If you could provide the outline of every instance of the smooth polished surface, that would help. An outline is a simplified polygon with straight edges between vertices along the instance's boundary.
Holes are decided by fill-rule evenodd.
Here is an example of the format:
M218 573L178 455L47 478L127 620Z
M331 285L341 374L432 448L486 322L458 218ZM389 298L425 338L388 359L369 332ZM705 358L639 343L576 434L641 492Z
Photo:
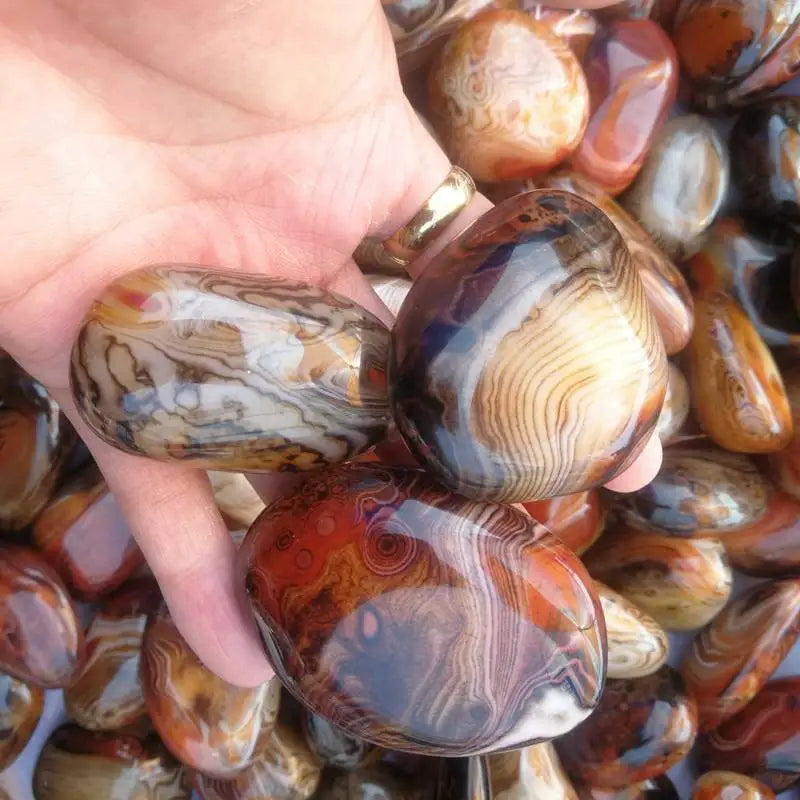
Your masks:
M607 584L650 615L665 629L675 631L692 630L707 624L725 605L730 595L732 584L732 573L726 558L723 544L717 539L686 539L621 528L612 533L608 532L584 556L584 561L592 577Z
M127 525L120 509L97 468L93 466L75 476L62 487L35 521L33 527L33 539L36 547L57 571L76 598L91 601L116 589L142 566L144 558Z
M271 504L251 529L240 553L248 591L268 654L284 685L307 706L351 733L388 748L434 755L475 754L522 746L562 734L584 719L596 705L602 688L605 666L605 633L597 599L587 584L588 576L576 556L530 518L512 507L473 502L441 490L423 472L354 464L320 473L293 493Z
M712 622L695 636L680 668L689 688L698 703L700 731L713 730L723 720L733 715L751 701L789 652L800 634L800 578L761 583L736 598L718 614Z
M569 734L558 741L556 747L568 773L574 778L594 786L611 788L624 787L664 773L686 755L693 745L697 732L697 708L679 673L666 665L648 677L626 680L608 680L596 713Z
M783 370L782 375L791 413L795 434L782 450L769 455L770 471L778 486L795 499L800 501L800 365L795 365Z
M488 212L436 256L411 289L393 328L390 368L391 400L396 423L419 460L447 487L473 498L507 502L524 502L577 492L607 482L632 462L655 427L664 396L667 372L663 344L626 246L610 221L594 206L567 192L547 189L527 193L505 201Z
M113 800L190 800L191 789L185 768L173 759L154 735L143 738L124 732L102 733L90 732L73 725L67 725L57 730L46 744L37 763L33 779L33 787L36 800L99 800L104 797Z
M608 645L607 678L635 678L647 676L655 672L666 662L669 649L669 642L666 632L652 617L625 597L599 581L594 581L594 587L600 600L606 624Z
M664 402L657 426L657 432L663 444L668 444L680 431L687 419L690 408L690 395L688 381L678 366L670 362L668 372L667 389Z
M521 749L492 755L487 757L492 796L492 800L540 800L545 797L549 800L577 800L577 794L561 764L553 744L548 741Z
M98 296L85 319L72 352L71 383L78 410L91 429L106 442L131 453L186 463L194 467L240 471L301 471L315 469L353 457L384 437L388 420L385 381L389 331L377 319L345 298L298 282L180 265L161 265L126 274Z
M257 755L251 765L231 779L212 778L196 772L193 777L194 787L202 800L308 800L316 791L320 780L321 766L307 746L301 734L286 724L278 723L271 731L260 747Z
M682 351L689 341L693 326L693 300L683 275L632 216L596 183L574 171L559 170L543 178L542 182L549 187L571 192L598 207L612 222L622 237L643 284L650 309L656 320L668 355Z
M72 601L61 579L37 552L29 548L4 545L0 549L0 670L31 684L46 688L66 687L74 680L82 664L84 655L84 640L83 631Z
M666 775L660 775L638 783L631 784L623 788L610 789L593 786L578 786L579 800L681 800L673 784Z
M652 146L636 179L619 201L642 226L665 253L676 262L684 261L701 248L704 235L719 213L728 193L730 178L730 161L727 144L715 127L706 119L697 115L685 115L671 119L663 125L655 137Z
M15 531L27 526L45 506L59 479L61 470L75 441L75 433L43 386L25 373L8 357L0 352L0 530Z
M301 720L302 728L308 747L322 763L338 769L350 770L358 768L377 759L382 751L365 740L349 735L344 731L317 714L304 710Z
M606 519L606 512L601 503L598 490L587 490L574 494L570 494L545 500L522 504L526 511L537 521L541 523L564 544L579 556L589 548L603 532Z
M157 584L150 578L140 578L132 581L107 600L95 615L86 633L86 659L80 674L64 694L66 710L72 720L89 730L114 730L132 724L147 714L139 672L142 643L148 616L160 607L161 597Z
M675 99L679 73L677 57L672 44L660 26L648 19L614 21L609 24L592 40L584 64L592 111L586 133L571 162L576 170L593 180L611 195L617 195L629 186L639 171L657 133Z
M534 19L546 23L554 33L566 42L581 63L583 62L592 39L598 32L599 26L596 16L588 11L577 7L568 9L562 9L543 6L530 0L519 0L519 6L530 13Z
M755 698L738 713L724 722L714 731L701 738L701 765L706 769L734 770L755 778L770 787L777 793L800 782L800 676L770 681Z
M253 689L245 689L228 684L205 668L189 647L166 612L162 611L150 617L144 636L140 668L146 707L155 728L168 748L186 765L212 776L228 777L251 764L257 756L276 719L280 694L278 681L274 679Z
M692 448L685 446L675 446L665 450L661 469L652 482L636 492L616 497L614 509L627 524L639 529L681 536L720 536L728 532L749 527L765 514L773 492L772 486L749 457L731 453L712 447Z
M687 351L686 364L694 413L700 425L717 444L729 451L751 453L768 453L783 449L791 441L793 430L792 416L782 379L771 353L746 314L731 296L722 292L706 292L695 297L695 329Z
M724 771L710 771L700 776L695 783L691 800L774 800L774 792L768 787L756 780L734 772Z
M520 10L500 10L485 11L463 25L448 41L432 66L428 79L428 107L430 119L452 161L464 167L476 180L490 182L518 179L544 173L568 156L579 145L588 120L589 100L584 73L578 60L565 41L553 32L549 25Z
M18 757L29 741L40 719L44 702L44 692L40 688L29 685L9 675L0 674L0 770L4 770Z

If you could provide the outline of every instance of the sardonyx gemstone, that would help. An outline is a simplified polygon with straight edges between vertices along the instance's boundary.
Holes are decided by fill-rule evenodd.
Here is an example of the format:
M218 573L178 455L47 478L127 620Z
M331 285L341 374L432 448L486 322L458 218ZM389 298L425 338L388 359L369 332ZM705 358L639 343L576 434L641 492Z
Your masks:
M624 242L611 221L593 205L568 192L547 189L511 197L488 212L437 255L411 288L393 327L389 390L396 423L418 459L448 488L472 498L500 502L527 502L580 491L605 483L632 463L656 427L665 392L667 366L663 343L640 280Z
M603 532L606 520L606 511L602 506L598 490L588 490L581 492L524 504L525 510L537 521L541 523L564 544L579 555L589 548Z
M84 321L72 353L71 380L73 394L82 417L99 437L125 451L163 460L183 461L194 467L240 471L305 471L354 457L384 437L388 420L385 374L389 340L387 329L378 319L345 298L300 282L178 265L162 265L142 269L119 278L97 298Z
M331 469L309 478L299 489L270 505L251 528L240 552L241 568L268 655L284 685L309 708L354 735L388 748L431 755L469 755L520 747L563 734L584 719L599 701L605 670L605 630L597 599L580 560L530 517L512 507L476 502L444 491L424 472L356 463Z

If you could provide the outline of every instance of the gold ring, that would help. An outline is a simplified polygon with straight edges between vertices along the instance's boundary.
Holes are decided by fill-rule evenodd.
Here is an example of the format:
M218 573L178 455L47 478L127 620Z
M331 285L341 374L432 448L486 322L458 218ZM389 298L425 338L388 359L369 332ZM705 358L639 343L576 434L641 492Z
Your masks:
M454 165L440 186L436 189L410 221L383 242L370 238L363 240L354 254L354 258L361 268L383 269L396 273L404 271L405 267L468 205L475 192L475 184L470 175L460 167Z

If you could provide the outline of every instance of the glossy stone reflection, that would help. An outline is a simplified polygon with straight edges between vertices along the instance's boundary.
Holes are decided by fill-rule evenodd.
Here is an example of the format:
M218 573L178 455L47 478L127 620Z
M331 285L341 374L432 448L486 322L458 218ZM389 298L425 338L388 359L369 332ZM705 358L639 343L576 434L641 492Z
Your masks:
M145 632L140 669L146 707L155 728L168 748L186 765L212 776L228 777L251 764L263 745L276 719L280 692L276 679L252 689L239 688L227 683L206 669L188 646L164 610L150 618Z
M44 704L44 692L40 688L29 685L8 675L0 674L0 770L4 770L15 761L27 744L38 724Z
M779 487L800 502L800 366L796 365L782 371L782 375L792 418L794 433L787 446L777 452L770 454L769 461L772 474Z
M76 436L73 430L43 386L25 373L8 357L0 352L0 530L18 530L27 526L45 506L60 477L60 470L68 457Z
M701 738L701 762L704 769L733 770L754 777L777 792L790 788L800 781L800 676L775 680L767 684L751 702L735 715L721 724L715 731Z
M657 431L662 443L667 444L678 434L686 421L690 410L690 396L688 382L679 368L674 364L670 362L668 372L667 389L662 409L657 426Z
M692 795L692 800L774 800L774 792L768 787L756 780L734 772L724 771L711 771L700 776L695 783Z
M536 500L580 491L606 482L632 462L655 427L665 391L666 361L660 336L626 247L608 218L586 201L559 190L541 190L518 196L495 207L438 254L414 284L392 330L391 397L396 422L418 459L448 488L474 498L507 502Z
M581 62L584 60L590 44L599 29L598 21L592 13L577 7L565 9L546 7L530 0L519 0L519 7L530 12L535 20L546 23L556 35L563 39Z
M338 769L350 770L359 768L379 757L380 749L360 738L351 736L322 717L305 710L301 719L303 732L308 746L322 763Z
M585 62L586 78L590 94L592 111L586 133L571 162L577 170L593 180L611 195L618 195L633 181L640 169L657 131L675 100L678 77L677 57L671 41L660 27L649 19L613 21L592 40Z
M584 75L579 62L564 40L554 34L549 25L520 10L487 11L463 25L447 43L433 65L428 80L428 105L431 120L451 160L465 168L476 180L490 182L510 180L544 173L568 156L579 144L588 120L588 95Z
M184 767L172 758L155 736L139 737L124 732L104 733L91 733L71 724L57 730L45 746L39 758L33 777L33 789L36 800L98 800L106 797L121 800L190 800L191 788Z
M148 615L157 610L161 602L161 595L154 579L142 578L131 582L110 598L97 612L86 633L86 659L80 674L64 694L66 710L72 720L89 730L114 730L132 724L147 714L139 672L142 643Z
M588 577L577 558L529 517L512 507L478 503L444 492L422 472L367 465L354 465L324 472L281 500L274 502L253 526L240 552L250 595L270 659L287 688L306 705L352 734L393 749L431 754L473 754L517 747L562 734L588 715L599 699L605 666L605 634L597 600L587 585Z
M124 276L105 289L88 313L72 352L71 384L79 411L92 430L105 441L128 452L160 459L186 462L195 467L241 471L300 471L314 469L358 455L384 436L388 419L384 373L388 346L388 331L375 317L342 297L298 282L177 265L149 267Z
M84 652L84 639L81 625L76 615L75 608L66 588L54 570L31 548L3 546L0 552L0 669L26 682L45 688L55 688L67 686L73 681L82 663Z
M666 253L677 262L683 261L699 250L705 233L719 213L728 192L730 177L730 165L727 144L711 123L699 115L685 115L673 119L664 124L654 139L653 145L636 180L623 196L621 202Z
M606 513L603 507L597 490L588 490L583 492L522 504L526 511L537 521L541 523L564 544L579 556L589 548L601 534L605 525Z
M610 789L593 786L578 786L579 800L681 800L675 787L666 775L659 775L644 781L628 785L623 788Z
M679 673L665 665L651 676L636 679L608 681L596 713L557 743L556 747L569 774L575 778L594 786L611 788L622 787L664 773L686 755L693 745L697 731L697 708Z
M800 578L759 584L735 599L704 629L696 635L681 665L681 671L698 704L700 727L703 731L712 730L723 720L733 715L749 702L769 678L793 646L800 632Z
M544 797L550 800L577 800L577 795L561 764L553 744L548 741L521 749L492 755L487 758L492 796L492 800L539 800Z

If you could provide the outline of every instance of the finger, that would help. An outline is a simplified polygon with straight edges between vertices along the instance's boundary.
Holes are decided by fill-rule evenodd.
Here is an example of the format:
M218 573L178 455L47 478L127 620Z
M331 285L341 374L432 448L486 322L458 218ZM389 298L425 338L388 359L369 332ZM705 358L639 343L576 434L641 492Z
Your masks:
M627 493L636 491L651 482L660 469L662 458L662 448L660 438L654 432L633 464L606 484L606 488L616 492Z

